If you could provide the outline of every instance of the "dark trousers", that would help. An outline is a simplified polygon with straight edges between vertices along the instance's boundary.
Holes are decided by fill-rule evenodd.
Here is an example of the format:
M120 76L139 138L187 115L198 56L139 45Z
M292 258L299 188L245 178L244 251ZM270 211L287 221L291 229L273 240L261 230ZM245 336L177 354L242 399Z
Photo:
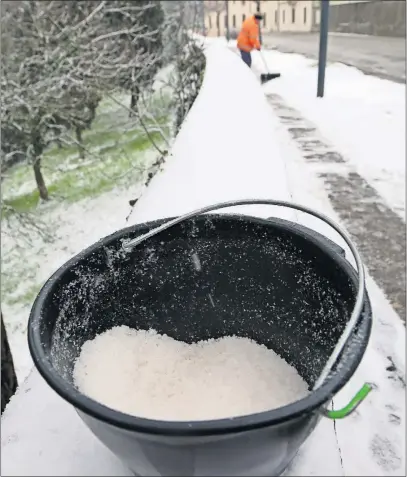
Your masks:
M248 52L242 50L239 50L243 61L247 64L250 69L252 62L251 54L252 53Z

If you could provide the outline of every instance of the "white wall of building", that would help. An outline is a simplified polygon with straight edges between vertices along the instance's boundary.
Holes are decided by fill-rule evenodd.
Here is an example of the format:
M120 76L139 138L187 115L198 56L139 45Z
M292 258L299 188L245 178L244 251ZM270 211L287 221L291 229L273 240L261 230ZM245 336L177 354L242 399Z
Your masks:
M226 10L224 1L207 1L205 4L205 28L206 26L208 36L218 36L220 30L220 36L224 36L226 32ZM241 26L245 18L246 18L256 12L256 3L250 0L243 1L237 0L229 0L229 27L231 31L240 31Z
M296 2L272 0L264 0L260 2L261 13L265 16L262 25L262 32L311 32L313 23L313 0L301 0ZM225 36L226 32L226 9L224 1L205 1L205 23L206 31L208 36ZM229 0L229 27L230 31L239 31L245 18L255 13L257 8L257 2L253 1Z
M313 21L312 22L313 15L313 4L312 0L301 0L303 1L291 2L287 1L271 2L261 2L264 3L275 3L276 12L274 13L278 21L275 28L271 31L290 32L311 32Z

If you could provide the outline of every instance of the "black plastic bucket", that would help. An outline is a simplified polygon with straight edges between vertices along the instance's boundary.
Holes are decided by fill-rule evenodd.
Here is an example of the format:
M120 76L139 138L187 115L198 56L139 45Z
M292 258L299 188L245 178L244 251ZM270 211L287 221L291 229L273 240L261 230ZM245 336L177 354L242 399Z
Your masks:
M38 370L53 389L75 407L94 434L138 475L245 475L268 476L281 474L315 426L330 400L348 381L358 366L368 343L372 320L370 304L366 293L358 321L332 373L321 386L304 399L282 408L249 416L202 422L164 422L133 417L110 409L82 395L72 383L72 370L83 343L113 326L124 325L140 329L154 328L159 332L187 342L230 335L249 337L273 349L295 367L312 388L336 345L351 315L357 292L358 277L341 249L319 234L287 221L276 219L267 220L235 215L206 215L190 219L161 232L124 254L121 242L144 234L166 221L137 225L120 231L98 242L65 264L46 283L36 300L30 316L28 333L30 350ZM190 257L195 252L199 257L202 269L198 272Z

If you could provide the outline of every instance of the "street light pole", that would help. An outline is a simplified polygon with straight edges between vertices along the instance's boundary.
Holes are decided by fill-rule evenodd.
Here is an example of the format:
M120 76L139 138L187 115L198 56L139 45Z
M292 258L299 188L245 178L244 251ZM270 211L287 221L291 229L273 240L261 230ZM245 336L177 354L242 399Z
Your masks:
M329 14L329 0L321 0L320 3L321 18L320 21L320 34L319 51L318 74L317 97L324 97L325 72L326 67L327 51L328 34Z
M229 4L228 0L225 0L226 14L226 40L229 41L230 39L229 21Z
M261 28L261 24L259 21L259 40L261 46L262 44L262 37ZM256 7L257 13L260 13L260 1L256 1Z

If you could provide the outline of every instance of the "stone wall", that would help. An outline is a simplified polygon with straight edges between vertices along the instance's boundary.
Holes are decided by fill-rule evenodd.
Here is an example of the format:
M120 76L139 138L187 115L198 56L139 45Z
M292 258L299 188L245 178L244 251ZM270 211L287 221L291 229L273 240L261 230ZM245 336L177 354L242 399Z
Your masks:
M329 26L330 31L349 33L367 34L372 35L382 36L405 37L406 31L406 2L402 0L397 1L385 0L374 1L357 2L335 5L335 1L330 3Z

